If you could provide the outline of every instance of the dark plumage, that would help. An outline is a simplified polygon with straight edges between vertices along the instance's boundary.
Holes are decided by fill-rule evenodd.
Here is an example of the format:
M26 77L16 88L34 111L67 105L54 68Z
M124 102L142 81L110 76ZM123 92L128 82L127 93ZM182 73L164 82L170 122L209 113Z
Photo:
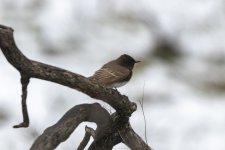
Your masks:
M126 84L130 79L132 75L132 70L134 66L134 64L139 62L141 61L136 61L130 56L126 54L122 55L120 57L105 64L98 70L95 72L93 76L89 77L89 79L93 82L97 82L97 83L107 87L110 88L115 88L120 87Z

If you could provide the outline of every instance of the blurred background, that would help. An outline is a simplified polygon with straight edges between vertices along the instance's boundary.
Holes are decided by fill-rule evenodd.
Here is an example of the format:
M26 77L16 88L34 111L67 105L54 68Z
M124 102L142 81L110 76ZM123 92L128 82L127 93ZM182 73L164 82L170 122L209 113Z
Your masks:
M225 2L221 0L141 0L124 0L120 1L110 0L87 0L83 1L77 0L0 0L0 23L15 28L14 36L19 49L29 58L45 63L63 68L83 75L89 76L103 64L125 53L143 62L135 66L133 77L128 84L118 89L121 93L126 95L134 102L138 103L138 110L133 113L130 121L135 131L146 141L145 134L149 145L156 150L188 150L192 149L199 150L225 150L225 76L225 27ZM23 129L13 129L12 126L22 121L21 102L21 89L19 73L9 64L1 52L0 60L0 150L22 150L29 149L35 139L48 127L57 122L66 111L78 104L100 102L72 89L56 84L32 78L28 88L28 107L30 118L30 127ZM56 150L71 150L77 147L84 135L84 126L88 123L82 123L68 140L58 146ZM139 101L143 99L147 130L145 131L144 121ZM125 145L119 144L113 149L128 149ZM106 104L101 102L102 106L111 112L114 111ZM92 127L96 127L95 124L87 124Z

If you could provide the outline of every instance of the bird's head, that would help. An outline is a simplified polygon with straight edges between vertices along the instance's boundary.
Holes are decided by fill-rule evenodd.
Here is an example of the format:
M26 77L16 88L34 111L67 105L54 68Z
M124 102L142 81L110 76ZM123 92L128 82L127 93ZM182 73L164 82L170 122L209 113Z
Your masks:
M135 63L139 63L141 61L136 61L135 59L130 56L126 54L121 55L118 59L119 61L119 62L122 66L126 67L131 70L133 69Z

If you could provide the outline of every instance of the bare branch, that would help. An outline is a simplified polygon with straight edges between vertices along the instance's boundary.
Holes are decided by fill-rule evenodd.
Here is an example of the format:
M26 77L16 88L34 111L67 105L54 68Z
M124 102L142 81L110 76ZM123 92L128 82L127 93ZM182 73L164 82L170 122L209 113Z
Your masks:
M26 105L27 89L30 78L36 78L60 84L72 88L90 96L90 97L104 101L113 107L117 112L111 115L97 103L93 104L85 104L76 106L71 109L54 125L46 129L43 134L39 136L32 146L30 150L38 150L42 149L47 150L51 150L57 147L62 142L66 140L81 122L86 121L95 122L97 126L94 136L94 140L88 150L109 150L122 141L133 150L140 149L152 150L149 146L145 144L143 140L133 131L129 124L129 118L136 109L137 107L135 103L129 101L128 97L120 94L116 89L109 89L91 82L90 80L83 76L63 69L28 59L16 46L13 35L13 29L4 25L0 25L0 47L8 62L18 70L21 74L22 92L22 100L23 122L13 127L25 127L29 125L29 119Z
M95 139L96 135L95 134L95 130L87 126L85 127L85 131Z
M127 125L123 127L119 132L124 144L126 144L130 149L135 150L154 150L146 144L141 138L141 137L136 134L130 125L131 124L125 124Z
M123 116L129 116L135 111L137 107L135 103L129 101L128 97L120 94L117 90L112 89L108 89L101 86L93 83L83 76L63 69L45 64L36 61L32 61L22 54L22 53L17 47L14 40L13 33L13 29L2 25L0 25L0 47L2 51L9 63L15 67L20 73L29 77L37 78L57 83L75 89L84 93L88 95L93 98L101 100L109 104L119 113Z
M85 135L82 141L77 149L78 150L83 150L85 148L89 141L91 136L94 138L95 138L95 133L94 129L91 128L87 126L85 128Z
M109 113L97 103L93 103L95 104L86 104L78 105L69 110L56 124L46 129L43 134L39 136L32 146L30 150L38 150L42 149L47 150L51 150L55 148L62 142L66 140L81 122L85 121L94 122L97 124L97 127L101 127L97 133L96 131L96 136L98 136L98 138L101 138L105 135L101 133L106 133L106 130L111 130L110 128L112 123L111 118ZM104 122L104 125L101 124Z
M29 79L31 79L25 75L21 74L21 78L22 90L22 97L21 95L22 99L22 110L23 118L23 122L17 125L13 126L14 128L27 127L29 126L29 118L27 108L26 102L27 94L27 87L29 83Z

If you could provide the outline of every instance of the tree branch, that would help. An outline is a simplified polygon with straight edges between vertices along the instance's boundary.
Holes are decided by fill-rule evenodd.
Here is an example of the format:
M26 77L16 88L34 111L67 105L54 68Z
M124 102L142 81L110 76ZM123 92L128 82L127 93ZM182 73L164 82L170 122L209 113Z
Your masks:
M96 132L96 137L100 138L104 137L105 133L108 133L105 131L112 130L110 129L112 122L112 121L109 113L97 103L93 103L95 104L86 104L78 105L69 110L56 124L46 129L43 134L38 137L34 143L31 148L31 150L38 150L42 149L47 150L52 150L56 148L59 144L67 139L81 122L85 121L94 122L97 124L97 128L99 128L99 132Z
M133 150L154 150L146 144L141 138L141 137L136 134L132 128L129 123L125 125L119 132L120 135L123 141L123 143Z
M107 103L112 106L115 110L123 116L130 116L135 111L137 107L135 103L129 101L128 97L120 94L117 90L105 88L99 85L93 83L83 76L63 69L45 64L35 61L29 59L24 55L22 53L17 47L14 40L13 33L13 29L6 26L0 25L0 47L2 51L9 63L15 67L20 73L31 78L37 78L53 82L75 89L84 93L88 95L93 98L101 100Z
M26 102L27 94L27 87L29 83L29 79L30 79L28 76L21 74L21 78L22 90L22 97L21 95L22 99L22 110L23 118L23 122L17 125L13 126L14 128L27 127L29 126L29 118L27 108Z
M95 139L95 133L94 129L91 128L86 126L85 129L85 135L82 141L77 149L78 150L83 150L85 148L89 141L91 136Z
M117 111L112 116L98 104L85 104L76 106L71 109L54 125L46 129L43 134L39 136L30 149L35 150L43 149L46 150L51 150L57 147L61 142L65 141L81 122L86 121L95 122L97 125L94 140L88 150L108 150L112 149L114 145L123 142L132 149L141 149L152 150L149 146L145 144L143 140L133 131L129 124L129 118L136 109L137 107L135 103L129 101L128 97L120 94L117 90L107 88L93 83L85 77L81 75L56 67L28 59L16 46L13 35L13 29L4 25L0 25L0 47L8 62L18 70L21 74L22 94L22 101L23 121L21 124L14 126L15 128L22 127L27 127L29 124L29 119L26 105L27 89L30 78L36 78L57 83L77 90L86 94L93 98L101 100L112 106Z

